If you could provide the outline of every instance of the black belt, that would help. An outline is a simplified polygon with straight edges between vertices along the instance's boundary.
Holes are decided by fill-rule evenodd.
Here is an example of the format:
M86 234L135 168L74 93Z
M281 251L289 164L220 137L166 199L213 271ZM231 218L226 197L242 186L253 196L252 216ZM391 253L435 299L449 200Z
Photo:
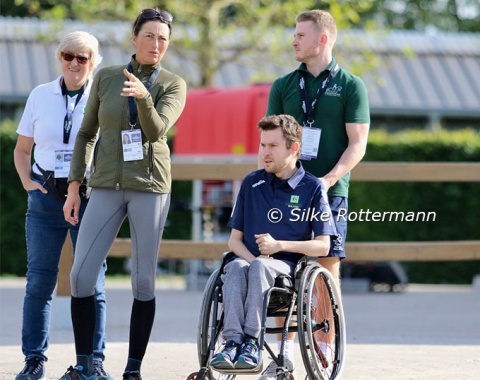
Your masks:
M41 181L45 181L45 179L43 175L42 174L38 174L32 171L31 174L31 178L34 179Z
M32 171L31 174L31 178L34 179L45 182L48 179L42 174L38 174ZM55 178L54 176L54 172L52 171L45 171L45 174L46 172L48 178ZM66 182L69 180L66 178L57 178L54 180L61 182Z

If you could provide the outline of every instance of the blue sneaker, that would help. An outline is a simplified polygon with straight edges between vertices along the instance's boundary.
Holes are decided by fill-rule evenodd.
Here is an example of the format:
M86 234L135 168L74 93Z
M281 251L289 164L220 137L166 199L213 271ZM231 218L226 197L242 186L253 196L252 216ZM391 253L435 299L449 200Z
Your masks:
M240 349L241 345L229 339L226 344L222 351L221 351L214 356L209 364L214 368L219 369L235 369L234 364L237 359Z
M74 367L70 366L67 370L67 372L58 380L96 380L97 378L96 374L94 372L90 375L88 375L83 372L84 368L80 365L78 365Z
M259 362L259 351L258 342L256 339L246 338L240 350L239 356L235 364L235 369L251 369L257 367Z
M31 357L25 360L25 365L21 372L15 377L15 380L45 380L45 371L44 362L43 358L39 357Z

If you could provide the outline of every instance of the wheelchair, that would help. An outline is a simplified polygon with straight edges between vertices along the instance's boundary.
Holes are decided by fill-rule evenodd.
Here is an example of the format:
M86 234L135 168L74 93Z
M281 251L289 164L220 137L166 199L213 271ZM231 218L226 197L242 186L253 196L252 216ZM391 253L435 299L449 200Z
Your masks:
M214 271L209 278L204 290L198 324L197 339L197 350L200 370L189 375L186 380L233 380L238 375L259 374L263 371L262 355L264 347L277 365L277 380L295 380L294 375L284 365L284 350L288 332L297 332L302 357L307 375L305 380L331 380L339 378L345 363L346 336L344 315L340 292L330 272L316 262L316 258L304 256L297 265L293 279L289 276L281 276L277 278L274 285L264 297L264 311L261 332L258 343L260 351L259 365L252 369L217 369L210 366L210 361L216 353L222 349L225 343L222 334L224 318L222 295L222 283L221 276L226 260L234 254L230 252L225 254L221 268ZM280 352L277 357L265 339L265 334L278 334L282 334L282 343ZM271 317L285 317L283 327L267 327L267 320Z

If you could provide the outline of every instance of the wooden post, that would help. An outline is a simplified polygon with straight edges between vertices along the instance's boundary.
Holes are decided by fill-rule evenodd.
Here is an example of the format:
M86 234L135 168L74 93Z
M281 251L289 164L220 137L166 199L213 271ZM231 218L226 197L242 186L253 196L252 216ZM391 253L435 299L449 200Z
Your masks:
M71 242L70 233L68 233L66 240L61 253L59 265L59 270L57 282L57 290L56 292L57 296L71 296L70 279L70 274L73 263L73 247Z

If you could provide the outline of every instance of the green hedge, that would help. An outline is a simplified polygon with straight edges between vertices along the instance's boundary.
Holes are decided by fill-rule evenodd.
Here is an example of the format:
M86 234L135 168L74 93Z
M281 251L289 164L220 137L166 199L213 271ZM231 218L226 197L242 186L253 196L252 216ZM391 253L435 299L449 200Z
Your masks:
M8 273L22 275L25 273L26 252L25 245L25 216L27 205L27 198L15 169L13 157L13 152L16 142L16 125L12 122L4 122L0 127L0 274Z
M436 212L436 221L424 222L349 222L348 241L427 241L450 240L480 240L479 228L480 198L480 182L465 183L453 182L438 183L368 182L351 182L349 199L351 212L358 212L363 209L372 211ZM364 161L402 161L411 162L434 161L451 162L458 161L471 162L480 161L480 133L470 129L454 132L442 131L438 133L415 131L407 131L391 134L380 131L371 132ZM480 261L466 262L437 262L405 263L411 282L420 283L471 283L473 276L480 273Z
M386 182L352 182L350 190L350 212L365 210L377 211L436 212L435 222L353 222L349 222L348 241L411 241L466 240L480 239L478 229L480 206L480 183L408 183ZM365 161L405 161L412 162L435 161L449 162L458 161L480 162L480 133L471 129L459 131L434 133L419 131L406 131L392 134L381 131L371 131ZM16 140L15 125L4 122L0 127L0 253L0 274L25 275L25 262L24 217L26 210L26 195L17 176L13 162L13 151ZM422 283L471 283L473 275L480 274L480 261L448 262L406 263L411 282ZM191 214L190 207L192 187L191 182L173 181L172 204L164 236L169 239L191 239ZM129 237L128 223L124 223L119 236ZM109 264L109 273L115 273L117 265L113 259Z

